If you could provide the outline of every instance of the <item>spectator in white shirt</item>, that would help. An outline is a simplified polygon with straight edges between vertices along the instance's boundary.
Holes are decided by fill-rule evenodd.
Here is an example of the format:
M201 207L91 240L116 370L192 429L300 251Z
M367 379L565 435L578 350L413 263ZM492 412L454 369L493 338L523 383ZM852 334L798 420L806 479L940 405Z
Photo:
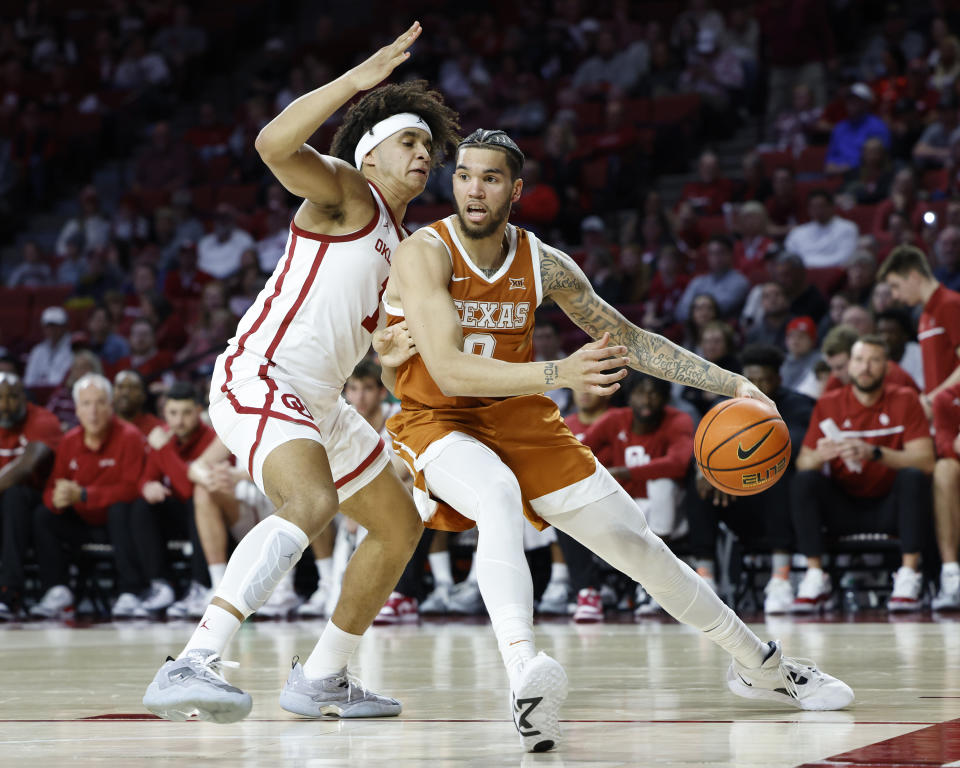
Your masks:
M41 316L44 340L33 347L29 355L23 379L24 384L27 388L36 387L55 387L61 384L72 366L73 358L70 335L68 331L68 315L62 307L52 306L45 309Z
M857 246L858 229L855 223L835 216L833 196L825 190L815 190L808 196L808 210L811 221L806 224L800 225L791 230L785 241L785 249L800 256L807 268L843 267L847 265Z
M749 281L742 273L732 268L733 250L731 240L724 235L713 235L707 244L707 261L710 271L691 280L678 303L675 315L678 322L686 322L694 297L704 293L709 294L716 300L722 317L727 318L739 313L750 287Z
M202 237L198 244L198 268L218 279L227 279L240 269L242 252L255 245L252 236L237 227L235 212L229 205L221 204L217 207L213 232Z
M67 221L59 233L56 245L56 252L58 257L66 257L69 241L79 235L82 239L82 249L89 250L95 250L104 247L109 240L111 227L110 222L101 214L99 199L95 188L91 185L84 188L80 194L80 215Z
M35 241L27 241L22 245L21 256L21 261L8 277L7 283L8 287L36 287L49 285L53 284L53 275L49 264L45 263Z

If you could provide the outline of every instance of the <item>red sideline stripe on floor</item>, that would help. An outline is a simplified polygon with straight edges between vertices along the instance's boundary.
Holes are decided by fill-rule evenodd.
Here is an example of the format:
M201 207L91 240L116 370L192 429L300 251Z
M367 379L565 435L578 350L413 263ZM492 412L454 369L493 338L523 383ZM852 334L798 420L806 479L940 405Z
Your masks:
M830 757L823 761L803 764L797 768L929 768L933 766L939 768L945 764L960 760L960 720L951 720Z

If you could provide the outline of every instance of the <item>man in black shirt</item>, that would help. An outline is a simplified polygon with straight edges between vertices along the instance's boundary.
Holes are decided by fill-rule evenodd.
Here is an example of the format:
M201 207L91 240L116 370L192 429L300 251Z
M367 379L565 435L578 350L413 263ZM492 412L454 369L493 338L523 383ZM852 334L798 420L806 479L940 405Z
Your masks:
M709 484L700 472L695 471L686 496L691 545L698 573L705 578L712 578L719 518L744 539L756 547L768 547L772 551L773 573L765 589L764 609L766 613L788 613L792 607L794 595L789 580L793 535L790 510L789 477L783 479L765 491L753 496L735 497L722 493ZM750 345L743 350L742 357L744 375L775 403L789 430L794 453L798 452L807 430L815 402L807 396L783 387L779 371L785 355L779 348L768 345ZM784 475L793 475L792 459Z

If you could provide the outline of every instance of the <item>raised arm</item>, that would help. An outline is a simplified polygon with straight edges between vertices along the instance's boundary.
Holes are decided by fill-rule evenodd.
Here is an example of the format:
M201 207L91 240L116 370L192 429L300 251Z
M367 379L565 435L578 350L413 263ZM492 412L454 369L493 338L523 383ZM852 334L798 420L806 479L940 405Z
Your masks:
M464 351L460 320L448 288L452 272L449 255L441 242L429 235L418 233L400 243L394 258L391 279L396 281L409 332L433 379L446 396L498 397L538 393L560 387L609 395L620 386L615 383L627 373L624 369L610 374L603 372L624 365L624 349L602 348L607 342L590 344L565 360L527 363L510 363Z
M746 378L715 365L659 335L637 327L595 293L587 277L571 258L562 252L549 246L541 245L540 271L544 297L549 297L581 328L596 340L608 333L612 342L627 349L628 364L635 369L670 381L727 396L753 397L775 407L772 401L764 395Z
M409 57L408 49L422 32L419 22L415 23L392 43L380 49L369 58L331 82L296 99L262 129L255 142L258 153L279 181L293 194L306 199L323 209L336 211L349 199L355 196L369 197L369 191L361 173L354 167L339 159L321 154L306 143L310 136L356 93L373 87L390 75L393 69Z

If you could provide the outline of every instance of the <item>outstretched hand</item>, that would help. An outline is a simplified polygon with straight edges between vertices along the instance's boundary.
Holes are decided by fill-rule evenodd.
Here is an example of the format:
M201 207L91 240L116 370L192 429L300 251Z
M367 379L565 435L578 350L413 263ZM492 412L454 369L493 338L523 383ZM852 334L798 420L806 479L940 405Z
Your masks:
M558 362L556 366L558 372L556 386L568 387L578 393L590 393L603 396L611 395L620 388L619 382L628 374L625 366L629 365L629 360L626 356L627 348L623 346L608 347L611 334L605 333L600 339L586 344L566 359Z
M411 27L403 33L393 42L381 48L363 62L352 69L348 74L355 88L360 91L372 88L390 75L397 66L407 60L410 56L408 49L420 35L423 29L416 20Z

